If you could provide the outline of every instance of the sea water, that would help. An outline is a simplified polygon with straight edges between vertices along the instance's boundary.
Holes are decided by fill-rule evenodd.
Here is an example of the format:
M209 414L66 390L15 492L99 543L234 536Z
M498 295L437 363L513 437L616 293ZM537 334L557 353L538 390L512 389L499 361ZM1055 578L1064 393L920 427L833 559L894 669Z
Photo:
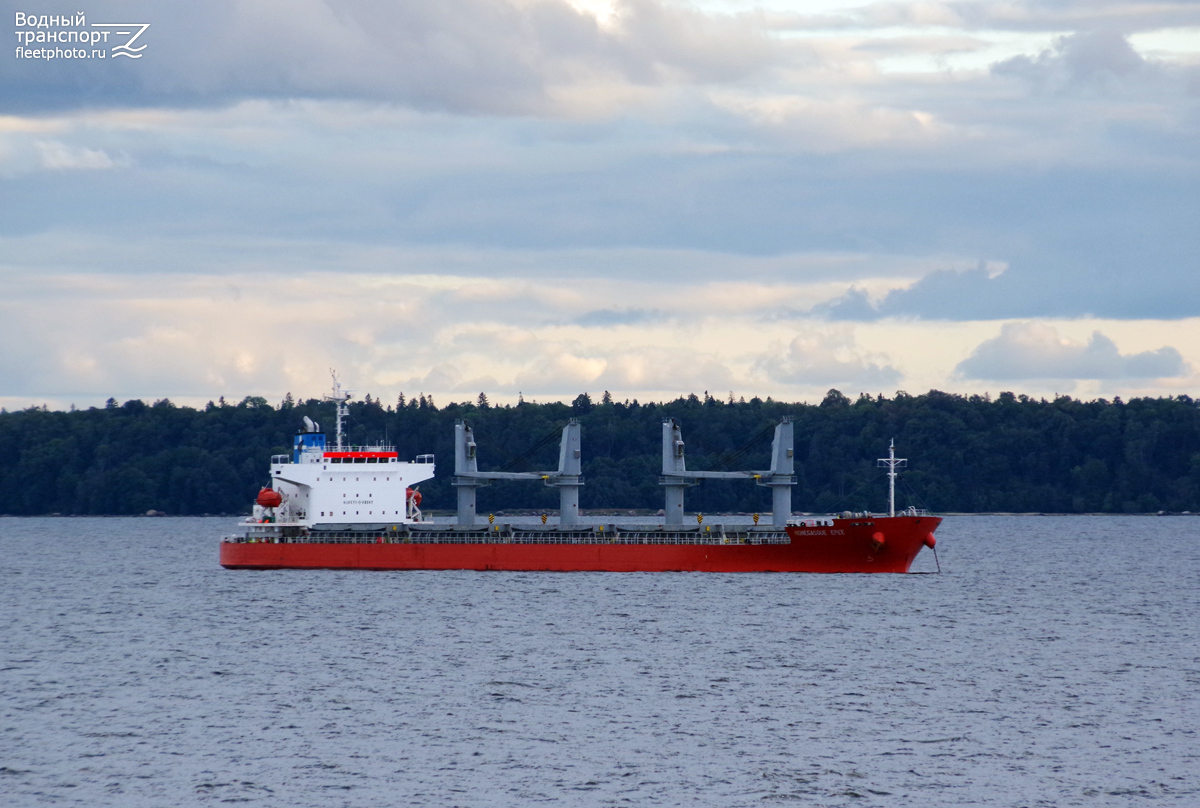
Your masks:
M288 571L225 571L217 565L218 537L233 530L232 520L168 518L5 518L0 521L0 797L1 805L160 806L242 803L260 806L772 805L859 806L1200 805L1200 517L962 517L948 517L939 531L939 575L931 552L922 551L910 575Z

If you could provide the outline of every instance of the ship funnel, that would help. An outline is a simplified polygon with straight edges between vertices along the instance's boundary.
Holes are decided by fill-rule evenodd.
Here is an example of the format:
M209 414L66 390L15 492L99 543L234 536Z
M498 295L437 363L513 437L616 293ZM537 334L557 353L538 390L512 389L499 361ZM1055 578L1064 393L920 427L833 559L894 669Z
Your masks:
M304 416L303 420L306 431L310 433L319 432L319 425L308 416Z

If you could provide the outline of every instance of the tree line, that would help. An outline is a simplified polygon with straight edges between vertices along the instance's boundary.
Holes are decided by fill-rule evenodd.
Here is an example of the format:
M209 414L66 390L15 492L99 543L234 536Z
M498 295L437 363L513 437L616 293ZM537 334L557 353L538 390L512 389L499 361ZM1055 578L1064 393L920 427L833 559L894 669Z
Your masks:
M818 405L691 395L667 402L614 401L606 392L598 401L583 393L572 401L492 406L483 394L473 401L436 406L426 395L385 404L368 396L351 403L346 435L350 444L393 444L403 460L431 452L438 457L438 476L421 485L425 509L453 511L453 440L455 420L464 419L475 429L480 470L544 471L557 467L558 433L570 417L582 423L584 484L579 501L584 509L661 509L661 423L670 416L682 423L689 470L767 469L772 425L785 415L794 420L796 473L793 508L812 513L886 509L886 477L876 464L894 438L899 456L910 458L898 488L898 507L912 505L942 512L1111 512L1200 511L1200 410L1189 396L1083 401L1064 396L1049 401L1004 393L994 398L943 393L850 398L832 389ZM179 515L247 513L257 489L267 482L271 455L287 453L305 415L333 433L333 404L320 400L294 401L290 395L276 407L259 396L197 408L136 400L68 412L36 408L0 413L0 514L138 514L153 510ZM707 513L769 511L770 491L747 481L707 481L687 491L687 510ZM478 491L480 512L522 509L554 511L558 491L531 482L497 482Z

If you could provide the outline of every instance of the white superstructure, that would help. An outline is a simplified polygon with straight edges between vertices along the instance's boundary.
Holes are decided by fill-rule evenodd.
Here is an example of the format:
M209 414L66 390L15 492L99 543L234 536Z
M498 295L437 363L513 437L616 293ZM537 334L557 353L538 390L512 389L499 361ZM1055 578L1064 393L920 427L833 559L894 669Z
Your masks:
M396 525L421 522L420 497L413 489L421 482L435 476L434 455L419 455L412 461L401 461L393 445L353 446L345 444L342 426L349 394L342 391L335 375L333 401L337 408L337 432L334 447L326 447L326 437L317 423L306 417L304 431L295 436L293 454L273 456L270 467L271 485L259 493L250 522L281 527L352 529L370 525Z
M317 525L396 524L420 521L420 514L415 498L407 497L407 490L434 476L433 455L423 455L410 462L399 460L393 447L383 446L368 447L344 446L342 451L325 451L323 447L302 449L291 456L273 456L271 466L272 487L282 498L282 503L273 509L264 509L261 517L256 504L256 517L265 518L266 510L273 510L277 523L311 526ZM310 437L311 432L297 437Z

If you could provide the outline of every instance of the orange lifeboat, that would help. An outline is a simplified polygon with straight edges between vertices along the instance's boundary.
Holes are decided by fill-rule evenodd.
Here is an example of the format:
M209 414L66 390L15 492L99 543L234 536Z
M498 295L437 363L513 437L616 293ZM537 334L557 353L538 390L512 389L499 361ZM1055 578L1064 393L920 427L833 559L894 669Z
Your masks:
M268 486L261 489L256 498L256 503L265 508L275 508L282 504L282 495Z

